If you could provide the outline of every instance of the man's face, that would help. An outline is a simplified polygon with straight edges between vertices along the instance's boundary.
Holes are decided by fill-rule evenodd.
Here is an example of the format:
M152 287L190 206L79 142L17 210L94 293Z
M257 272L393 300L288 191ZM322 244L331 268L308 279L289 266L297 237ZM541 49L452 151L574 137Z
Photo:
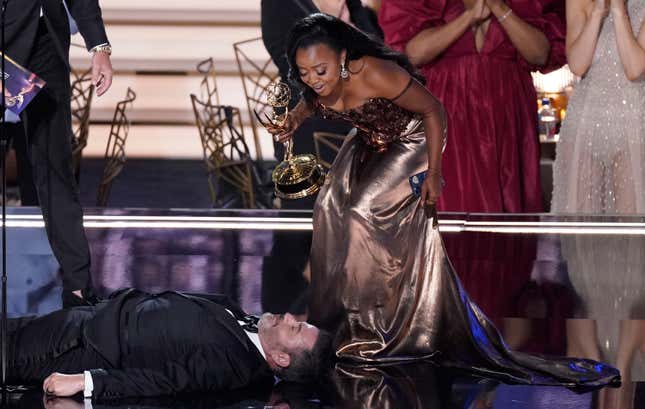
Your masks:
M275 353L284 353L290 355L295 352L303 349L307 350L311 350L315 344L319 334L318 328L303 321L297 321L291 314L277 315L269 313L264 313L258 324L258 330L261 343L268 357L270 357ZM280 365L280 362L275 362L282 367L286 365Z

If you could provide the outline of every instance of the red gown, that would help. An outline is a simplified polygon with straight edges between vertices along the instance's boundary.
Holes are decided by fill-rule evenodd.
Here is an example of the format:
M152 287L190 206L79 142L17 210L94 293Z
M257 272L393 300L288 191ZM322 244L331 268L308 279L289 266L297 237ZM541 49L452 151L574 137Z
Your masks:
M536 95L530 72L537 69L522 58L497 20L493 15L481 52L476 51L474 32L467 30L436 59L420 68L427 81L427 87L444 105L449 118L447 145L443 158L442 171L446 184L438 204L439 210L473 212L542 212L539 166L539 143L537 135ZM443 25L457 18L464 10L463 0L384 0L378 17L385 34L385 42L400 52L413 37L426 28ZM540 29L549 39L551 46L549 59L542 71L555 69L565 64L565 26L562 0L506 0L514 13L528 23Z

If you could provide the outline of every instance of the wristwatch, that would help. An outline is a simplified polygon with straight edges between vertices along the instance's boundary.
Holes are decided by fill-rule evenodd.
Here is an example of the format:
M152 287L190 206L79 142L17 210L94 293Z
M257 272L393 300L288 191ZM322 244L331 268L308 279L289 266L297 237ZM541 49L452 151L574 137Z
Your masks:
M111 44L107 43L105 44L97 45L90 50L90 53L94 54L97 53L104 53L110 55L112 54L112 49Z

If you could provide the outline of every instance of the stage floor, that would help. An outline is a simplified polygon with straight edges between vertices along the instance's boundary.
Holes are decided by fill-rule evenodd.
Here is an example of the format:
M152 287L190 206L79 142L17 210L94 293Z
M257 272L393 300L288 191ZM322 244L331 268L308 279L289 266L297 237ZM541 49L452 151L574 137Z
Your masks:
M198 394L185 396L94 402L90 405L79 398L58 398L44 397L42 392L36 390L9 393L3 406L9 409L153 409L335 409L569 409L614 408L645 408L645 383L635 383L630 393L631 397L620 406L604 405L600 403L615 400L626 393L624 389L606 389L599 392L576 393L562 387L551 387L507 385L435 368L427 364L408 365L385 368L355 369L337 367L329 378L316 385L304 385L281 383L269 387L250 389L218 394Z
M443 214L440 226L447 251L469 294L496 324L512 349L552 355L573 355L599 358L611 364L626 366L624 388L597 393L577 394L562 388L529 387L502 385L423 365L374 369L338 368L331 378L312 389L277 384L274 388L223 395L129 403L127 407L142 407L313 408L594 408L607 399L620 396L626 407L645 408L645 218L535 215L485 215ZM150 291L174 290L228 294L251 314L265 311L303 313L306 305L306 264L311 231L310 212L126 209L87 210L85 222L93 256L92 276L96 287L104 296L117 289L131 286ZM40 212L32 208L11 208L8 220L8 302L10 316L43 314L60 308L60 277L45 236ZM10 407L43 407L43 397L37 392L11 395ZM82 401L48 401L44 407L80 407Z

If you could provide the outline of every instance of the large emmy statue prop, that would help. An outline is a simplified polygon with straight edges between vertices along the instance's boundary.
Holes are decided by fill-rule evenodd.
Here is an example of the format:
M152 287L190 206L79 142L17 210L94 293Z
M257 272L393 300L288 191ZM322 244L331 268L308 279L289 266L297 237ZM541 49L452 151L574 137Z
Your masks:
M325 173L323 168L317 161L316 156L309 154L293 155L293 140L288 140L284 142L285 150L284 160L272 171L272 179L276 196L285 199L297 199L309 196L317 192L323 184L325 179ZM267 89L267 104L272 107L271 115L264 114L269 123L262 121L258 114L254 111L261 124L268 129L285 130L288 118L288 105L291 98L291 92L287 84L281 82L271 84Z

